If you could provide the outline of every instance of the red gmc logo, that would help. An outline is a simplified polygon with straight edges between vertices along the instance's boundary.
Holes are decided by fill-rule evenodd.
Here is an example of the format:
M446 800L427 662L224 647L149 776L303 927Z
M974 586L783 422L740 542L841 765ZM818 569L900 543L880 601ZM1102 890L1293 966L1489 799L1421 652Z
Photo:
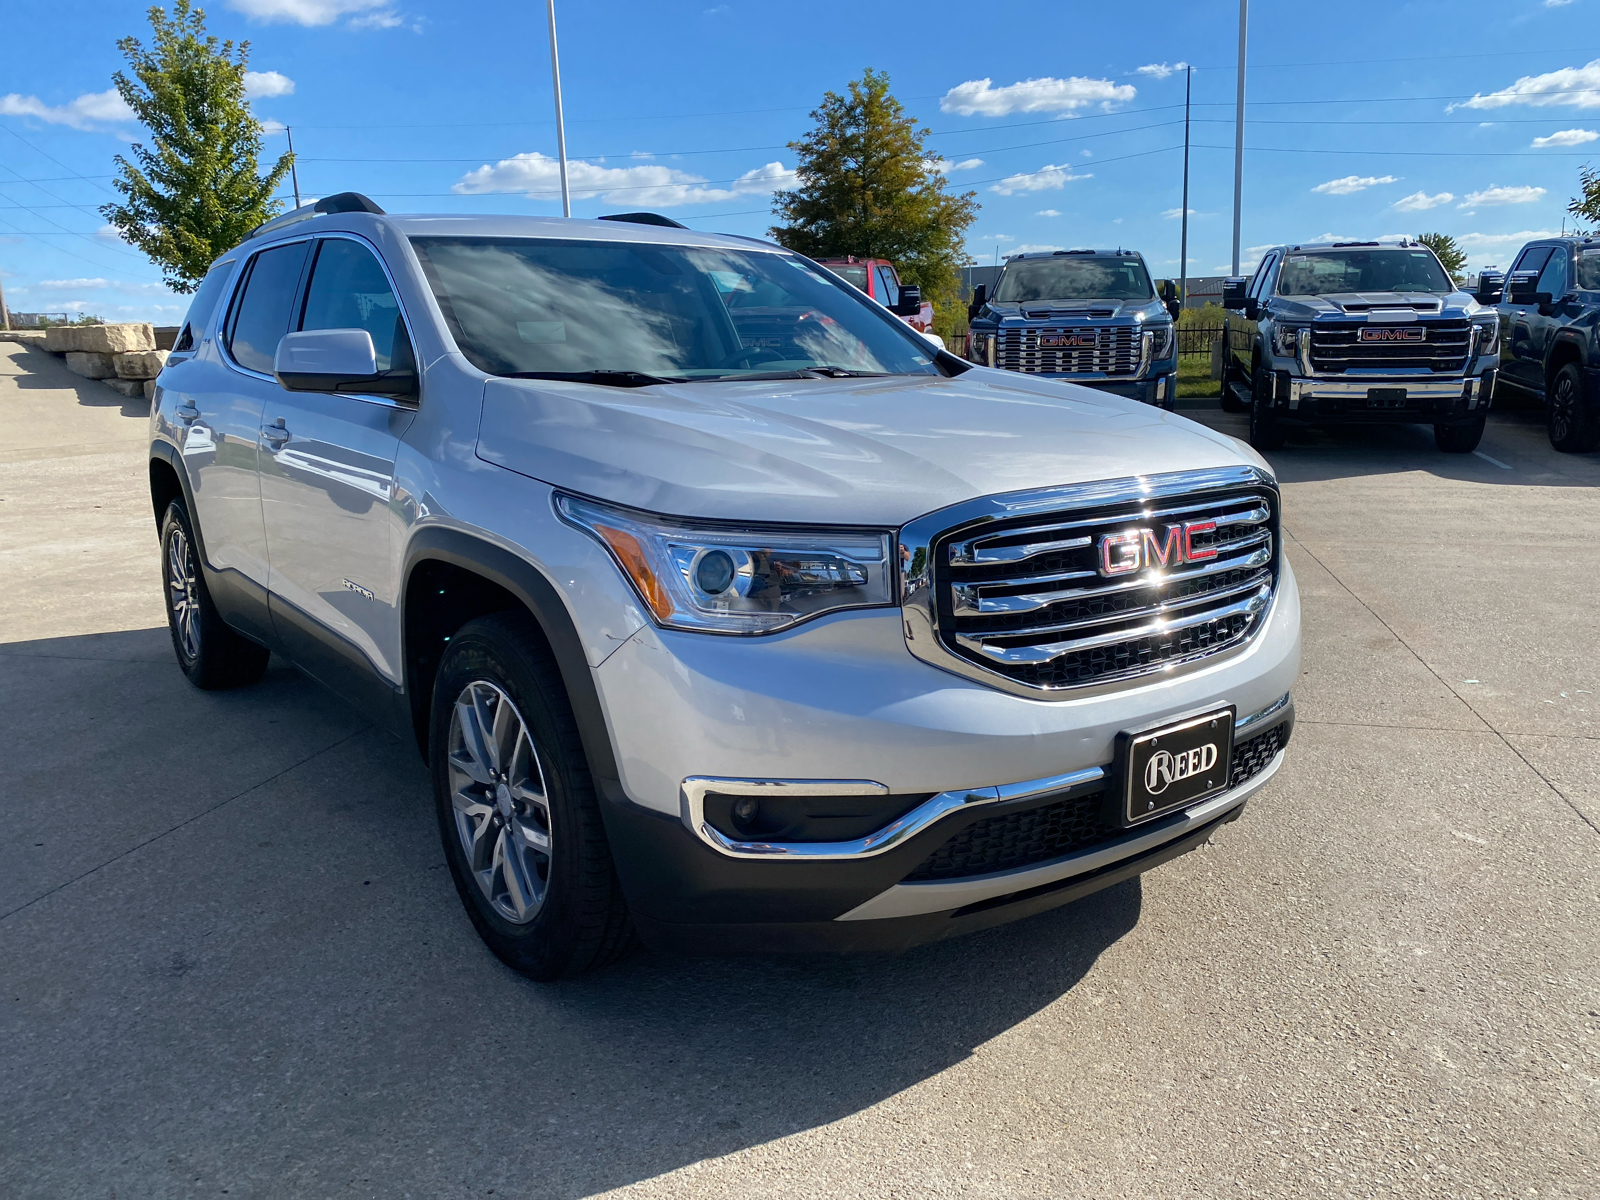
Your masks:
M1096 348L1098 343L1095 333L1083 333L1080 334L1044 335L1039 338L1040 346L1051 346L1071 348Z
M1404 342L1421 342L1425 340L1427 330L1422 327L1408 326L1399 327L1364 327L1359 332L1359 341L1367 343Z
M1214 532L1217 526L1213 519L1160 526L1160 530L1144 527L1100 535L1098 542L1099 574L1108 577L1130 574L1146 568L1157 569L1211 560L1218 556L1215 546L1195 546L1195 535Z

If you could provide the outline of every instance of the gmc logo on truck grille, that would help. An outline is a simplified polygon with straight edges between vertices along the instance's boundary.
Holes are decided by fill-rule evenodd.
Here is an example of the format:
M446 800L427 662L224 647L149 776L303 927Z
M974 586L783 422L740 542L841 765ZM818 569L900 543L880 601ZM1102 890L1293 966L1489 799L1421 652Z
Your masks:
M1426 328L1411 326L1403 327L1370 327L1362 328L1359 333L1359 340L1364 343L1413 343L1426 341Z
M1133 573L1143 568L1163 568L1211 560L1218 556L1215 546L1195 546L1195 535L1215 532L1217 525L1213 519L1161 526L1159 531L1148 527L1129 529L1121 532L1104 534L1098 539L1098 571L1102 576L1111 577Z
M1085 348L1096 348L1099 340L1094 332L1081 333L1052 335L1042 335L1039 340L1039 346L1044 347Z

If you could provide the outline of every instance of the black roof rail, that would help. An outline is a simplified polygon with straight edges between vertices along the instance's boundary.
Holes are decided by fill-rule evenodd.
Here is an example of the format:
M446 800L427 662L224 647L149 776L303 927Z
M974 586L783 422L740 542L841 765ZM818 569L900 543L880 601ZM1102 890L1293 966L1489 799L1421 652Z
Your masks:
M320 198L313 206L314 211L328 214L358 212L385 215L385 211L369 198L359 192L347 191Z
M1336 242L1330 244L1330 248L1371 247L1378 247L1382 244L1377 241L1355 241L1351 242Z
M670 218L652 212L633 212L629 213L603 215L597 219L603 220L623 222L683 229L688 227Z
M1059 250L1052 252L1056 255L1095 255L1097 251L1090 249L1072 249L1070 250Z

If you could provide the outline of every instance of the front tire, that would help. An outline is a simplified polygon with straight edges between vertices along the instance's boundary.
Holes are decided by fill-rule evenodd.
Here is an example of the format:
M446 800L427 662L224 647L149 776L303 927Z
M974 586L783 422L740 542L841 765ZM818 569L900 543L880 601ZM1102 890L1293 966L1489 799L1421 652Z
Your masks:
M430 758L441 838L457 891L477 932L498 958L519 972L541 982L572 976L613 961L632 947L633 937L578 730L554 658L529 617L504 612L469 622L451 638L434 683L430 733Z
M1484 434L1486 425L1486 415L1482 415L1468 424L1447 426L1443 425L1434 425L1434 432L1437 448L1442 452L1466 454L1476 450Z
M1556 450L1566 453L1580 453L1592 450L1600 443L1600 424L1585 397L1582 373L1577 363L1567 362L1556 374L1549 389L1547 424L1549 440Z
M175 500L168 507L161 526L161 547L165 600L173 646L180 667L193 685L205 690L221 690L258 682L268 665L269 651L236 633L222 619L210 595L201 569L191 522L182 502Z
M1249 423L1249 441L1252 447L1259 451L1276 451L1284 448L1285 436L1272 405L1273 399L1270 387L1271 376L1259 370L1255 377Z

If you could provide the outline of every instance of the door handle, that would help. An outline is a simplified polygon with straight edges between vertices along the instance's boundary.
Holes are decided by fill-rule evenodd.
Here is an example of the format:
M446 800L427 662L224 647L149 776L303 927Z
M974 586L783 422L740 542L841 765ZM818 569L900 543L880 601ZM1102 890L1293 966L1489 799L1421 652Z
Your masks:
M289 440L291 436L285 425L285 418L279 418L273 425L262 427L262 439L274 451L282 448Z
M200 418L200 410L191 402L185 400L185 403L177 407L173 411L174 418L186 425L191 424Z

